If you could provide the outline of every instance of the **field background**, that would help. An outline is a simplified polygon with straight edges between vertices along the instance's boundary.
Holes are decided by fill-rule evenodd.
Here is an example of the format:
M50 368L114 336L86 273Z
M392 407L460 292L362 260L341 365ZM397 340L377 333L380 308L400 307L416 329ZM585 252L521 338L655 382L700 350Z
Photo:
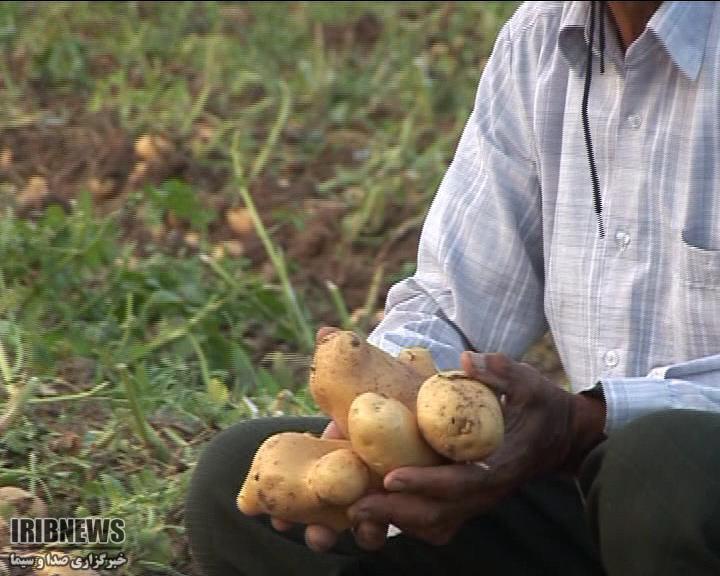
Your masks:
M517 6L514 2L433 3L0 2L0 485L17 485L45 500L53 517L100 515L126 518L128 574L194 574L183 531L183 499L190 473L204 444L218 431L245 417L316 411L304 385L315 329L329 323L367 333L379 320L388 286L412 272L422 218L447 166L472 105L477 82L499 28ZM563 376L547 336L527 357L559 381Z

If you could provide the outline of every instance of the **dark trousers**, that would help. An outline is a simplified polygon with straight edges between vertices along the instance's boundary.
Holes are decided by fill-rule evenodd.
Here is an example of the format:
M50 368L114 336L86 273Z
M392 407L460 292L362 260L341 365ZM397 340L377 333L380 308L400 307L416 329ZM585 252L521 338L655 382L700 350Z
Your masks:
M676 409L642 417L618 431L586 458L578 481L557 477L539 478L486 514L474 518L445 546L433 546L403 535L392 537L381 551L369 553L358 548L348 533L329 554L315 554L305 546L301 526L285 534L274 531L266 517L248 518L235 509L235 498L258 445L272 433L292 430L319 433L327 422L324 418L273 418L244 421L219 434L206 448L193 475L186 506L186 524L194 558L207 576L262 575L274 576L309 575L411 575L564 576L606 574L610 576L699 576L720 574L720 415Z

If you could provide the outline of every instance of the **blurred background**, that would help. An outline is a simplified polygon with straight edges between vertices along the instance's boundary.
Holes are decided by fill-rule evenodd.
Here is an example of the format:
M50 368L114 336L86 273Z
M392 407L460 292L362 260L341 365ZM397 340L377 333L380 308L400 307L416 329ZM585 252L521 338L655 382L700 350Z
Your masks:
M315 412L304 385L316 328L331 324L367 333L379 321L388 286L414 272L417 241L424 214L449 162L473 102L477 83L498 31L517 6L516 2L257 2L0 2L0 485L15 485L43 500L53 517L98 515L123 517L127 526L127 574L195 575L183 531L183 500L191 470L203 445L218 431L240 419L270 414ZM531 350L527 358L561 382L563 377L548 337Z

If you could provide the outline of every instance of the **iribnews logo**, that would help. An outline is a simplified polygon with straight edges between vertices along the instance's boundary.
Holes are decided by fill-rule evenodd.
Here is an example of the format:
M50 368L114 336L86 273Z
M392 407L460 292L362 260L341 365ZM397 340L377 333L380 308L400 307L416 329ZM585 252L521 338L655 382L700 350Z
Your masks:
M116 546L125 542L125 521L120 518L104 518L98 517L76 518L11 518L10 527L11 545L45 545L50 544L75 546L97 544Z

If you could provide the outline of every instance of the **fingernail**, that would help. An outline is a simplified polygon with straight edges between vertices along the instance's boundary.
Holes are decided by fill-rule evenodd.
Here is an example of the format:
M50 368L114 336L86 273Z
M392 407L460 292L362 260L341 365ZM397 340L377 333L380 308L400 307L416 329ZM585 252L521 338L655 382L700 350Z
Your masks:
M406 484L403 480L394 478L389 480L386 484L386 489L389 491L402 491L406 489Z
M478 369L482 370L486 369L485 354L476 353L472 355L473 365Z

